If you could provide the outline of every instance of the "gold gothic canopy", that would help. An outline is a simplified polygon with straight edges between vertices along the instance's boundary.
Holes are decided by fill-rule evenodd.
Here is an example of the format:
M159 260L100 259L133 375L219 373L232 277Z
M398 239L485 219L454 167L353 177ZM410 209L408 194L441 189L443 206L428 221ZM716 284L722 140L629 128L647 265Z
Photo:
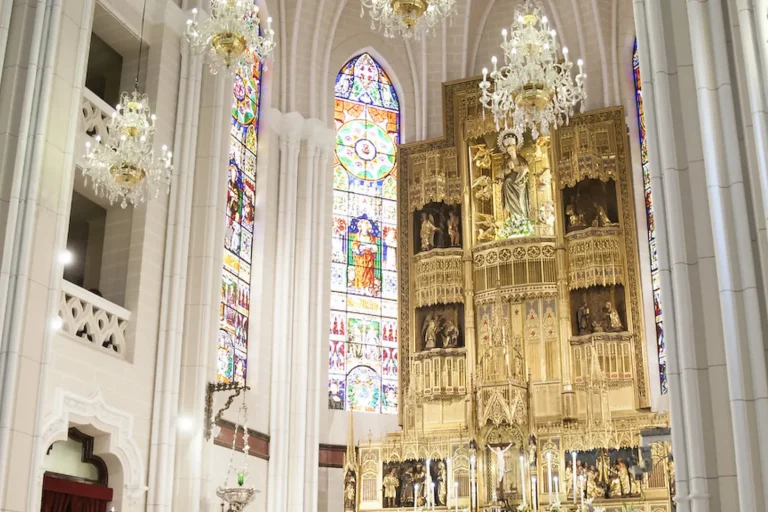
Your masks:
M669 444L660 441L641 451L641 430L668 426L668 417L650 412L632 187L623 108L619 107L579 115L548 138L529 140L518 148L482 116L478 78L444 84L444 138L399 147L399 266L401 431L359 444L356 463L345 471L345 510L380 510L429 506L478 510L514 510L524 503L528 508L574 510L589 502L610 512L628 505L643 512L669 512L674 491L674 465Z

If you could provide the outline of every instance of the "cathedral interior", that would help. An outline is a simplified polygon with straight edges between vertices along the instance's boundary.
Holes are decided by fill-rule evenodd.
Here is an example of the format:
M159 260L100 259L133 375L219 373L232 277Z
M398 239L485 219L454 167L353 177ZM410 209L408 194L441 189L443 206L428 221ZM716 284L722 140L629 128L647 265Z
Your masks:
M768 512L768 404L768 0L5 0L0 3L0 512Z

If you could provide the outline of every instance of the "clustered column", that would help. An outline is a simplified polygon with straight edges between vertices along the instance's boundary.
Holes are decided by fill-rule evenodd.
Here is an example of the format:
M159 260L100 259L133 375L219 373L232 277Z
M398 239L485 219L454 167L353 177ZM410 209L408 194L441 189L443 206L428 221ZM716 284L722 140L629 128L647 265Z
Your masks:
M768 379L766 371L764 319L766 315L763 269L766 265L764 197L757 191L768 190L768 168L763 154L766 148L765 89L765 37L759 38L753 0L721 0L670 2L663 0L637 0L634 6L643 77L643 90L651 169L666 329L673 443L677 474L677 501L680 511L765 510L768 485L768 432L764 427L768 418Z

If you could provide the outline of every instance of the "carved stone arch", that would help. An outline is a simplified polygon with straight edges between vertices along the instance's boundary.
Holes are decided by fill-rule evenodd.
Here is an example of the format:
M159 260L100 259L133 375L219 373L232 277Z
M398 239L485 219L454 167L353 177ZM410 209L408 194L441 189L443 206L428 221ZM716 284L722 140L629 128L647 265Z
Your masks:
M66 441L70 427L74 426L82 432L94 438L93 454L103 459L107 466L110 478L110 486L114 490L113 505L122 512L138 511L143 508L144 496L148 488L146 484L146 471L141 451L133 437L133 416L107 404L99 390L87 398L70 392L59 389L54 396L53 412L46 418L40 441L42 448L39 452L43 458L48 447L58 441ZM39 460L37 466L39 470L38 480L41 487L43 474L43 461Z

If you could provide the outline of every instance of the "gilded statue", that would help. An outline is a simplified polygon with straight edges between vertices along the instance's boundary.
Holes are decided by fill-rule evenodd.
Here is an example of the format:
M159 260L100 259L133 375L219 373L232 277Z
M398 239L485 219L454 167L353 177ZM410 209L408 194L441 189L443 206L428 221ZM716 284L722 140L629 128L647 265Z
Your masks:
M577 213L577 209L575 204L572 203L566 206L566 213L568 221L567 231L570 231L582 228L584 227L584 218L583 214Z
M421 238L421 251L427 251L434 248L434 235L441 230L434 225L434 217L430 214L423 212L421 215L420 238Z
M473 157L473 161L476 166L481 169L488 169L491 167L492 159L492 151L487 148L486 146L481 144L472 147L475 152Z
M577 312L578 334L582 335L591 334L590 317L590 310L588 305L585 300L584 303L578 308Z
M492 180L488 175L478 176L472 183L472 188L474 192L474 197L479 200L484 201L490 200L493 196Z
M439 325L438 318L435 314L430 313L425 320L422 330L422 335L424 343L424 350L430 350L436 348Z
M610 474L611 470L610 465L610 457L605 449L601 449L598 454L596 462L597 476L597 481L602 485L607 486L610 482Z
M586 466L586 498L595 498L600 497L604 494L598 485L597 480L597 472L594 466Z
M414 486L418 484L418 490L415 494L415 498L418 506L423 506L425 502L424 498L426 494L425 486L426 482L426 473L422 464L417 462L415 469L413 473L413 482Z
M619 332L624 330L619 314L610 302L606 302L605 307L606 323L609 332Z
M619 458L616 462L616 470L618 477L620 485L622 495L629 495L631 491L629 471L623 459Z
M488 241L496 239L497 227L496 223L491 216L483 219L482 218L475 223L477 230L477 237L478 241Z
M461 245L460 237L459 224L459 218L455 211L450 211L448 221L448 231L450 246L453 247L457 247Z
M592 224L593 227L607 227L616 226L619 224L616 222L612 222L609 218L604 208L596 203L592 203L597 212L596 217Z
M400 481L397 476L397 468L393 467L383 479L384 495L384 506L389 508L396 506L397 490L400 484Z
M494 447L489 446L490 451L495 454L497 463L497 480L500 484L502 482L505 472L505 454L513 445L511 442L506 448L502 449L499 447L494 448Z
M572 460L566 461L565 476L564 480L566 496L569 499L573 497L574 488L573 487L573 471Z
M443 506L447 506L447 470L445 465L442 460L437 462L437 500L439 505Z
M528 453L528 461L530 466L535 466L536 462L536 455L537 451L536 440L535 436L531 435L529 438Z
M356 510L356 477L354 471L350 470L346 474L344 489L344 510Z
M502 206L508 217L529 218L528 178L529 168L525 159L518 155L517 152L514 135L501 136L502 146L507 154L502 181Z
M457 348L459 344L459 330L457 326L451 321L447 319L444 319L442 325L441 333L442 339L442 344L443 348Z

